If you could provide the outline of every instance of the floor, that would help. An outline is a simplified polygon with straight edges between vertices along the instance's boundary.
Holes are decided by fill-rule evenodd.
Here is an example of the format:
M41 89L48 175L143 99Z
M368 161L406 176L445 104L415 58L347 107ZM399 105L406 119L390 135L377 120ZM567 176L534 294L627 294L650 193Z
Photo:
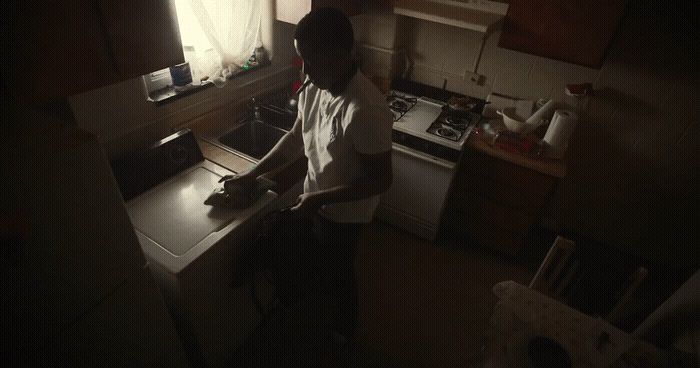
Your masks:
M478 353L483 341L483 335L496 299L491 290L494 284L508 279L526 284L534 274L533 265L518 262L489 251L471 247L458 239L443 238L434 243L430 243L389 225L376 222L368 227L361 241L356 267L359 286L360 306L358 341L361 345L370 347L409 367L468 367L470 362Z
M365 228L359 246L356 265L360 304L357 344L343 356L341 366L360 367L395 367L400 368L423 367L470 367L483 344L483 335L496 299L491 290L494 284L508 279L527 284L533 274L537 265L527 261L511 259L487 250L479 249L447 236L432 243L418 238L402 230L380 222L374 222ZM314 336L324 328L316 320L308 319L308 305L314 305L315 313L323 313L323 301L304 302L273 317L265 328L255 335L245 353L251 366L262 366L256 355L264 355L269 358L271 345L282 346L293 356L278 360L288 362L293 359L303 362L305 357L299 353L315 354L323 348L324 340Z

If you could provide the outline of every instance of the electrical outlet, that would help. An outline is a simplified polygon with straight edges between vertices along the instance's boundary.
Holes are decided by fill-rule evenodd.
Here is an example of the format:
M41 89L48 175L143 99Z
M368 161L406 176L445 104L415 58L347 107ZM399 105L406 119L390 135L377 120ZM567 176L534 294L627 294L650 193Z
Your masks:
M477 73L473 73L467 71L464 76L464 80L474 85L482 85L483 83L484 76Z

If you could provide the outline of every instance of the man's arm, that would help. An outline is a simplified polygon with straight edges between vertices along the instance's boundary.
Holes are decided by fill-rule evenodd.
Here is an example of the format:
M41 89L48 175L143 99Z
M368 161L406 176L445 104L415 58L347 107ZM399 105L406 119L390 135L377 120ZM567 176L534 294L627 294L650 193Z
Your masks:
M239 174L248 176L257 177L282 166L298 158L300 154L303 154L303 141L302 134L301 119L297 118L292 129L280 139L276 145L260 160L257 165L246 171Z
M392 164L392 155L391 151L374 154L359 154L362 164L365 169L365 175L355 180L351 183L300 195L299 201L293 210L301 212L310 216L316 213L321 206L332 203L353 201L368 198L382 193L389 189L393 181Z
M234 176L222 178L224 189L228 191L237 190L236 188L243 187L245 191L252 190L255 186L257 177L264 174L281 167L299 157L303 152L302 124L301 119L297 118L292 130L283 136L271 150L254 166L248 170L241 172Z

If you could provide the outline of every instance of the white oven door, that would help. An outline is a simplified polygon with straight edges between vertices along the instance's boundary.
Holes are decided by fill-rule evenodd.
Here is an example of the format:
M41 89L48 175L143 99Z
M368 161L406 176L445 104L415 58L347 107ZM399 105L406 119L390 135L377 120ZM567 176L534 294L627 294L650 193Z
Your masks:
M382 195L378 216L381 219L403 228L417 235L430 240L435 238L449 189L455 172L456 164L394 143L392 153L393 183L390 189Z

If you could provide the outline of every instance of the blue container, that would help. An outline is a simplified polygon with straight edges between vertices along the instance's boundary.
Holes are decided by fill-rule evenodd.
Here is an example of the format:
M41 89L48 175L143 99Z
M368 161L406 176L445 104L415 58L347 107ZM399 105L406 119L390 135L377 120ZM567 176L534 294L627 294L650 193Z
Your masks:
M183 87L188 85L192 83L192 76L190 66L188 62L176 65L169 68L173 84L176 87Z

